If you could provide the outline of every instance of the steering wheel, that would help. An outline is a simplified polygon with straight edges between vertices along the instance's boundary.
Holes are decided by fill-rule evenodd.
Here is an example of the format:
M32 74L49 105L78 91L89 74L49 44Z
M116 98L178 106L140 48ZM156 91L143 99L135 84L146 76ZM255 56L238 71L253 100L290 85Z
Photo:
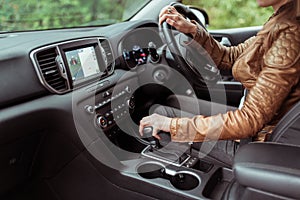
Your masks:
M165 20L162 24L160 31L161 31L163 35L167 45L177 65L176 67L181 71L190 82L195 85L205 86L214 84L218 81L220 77L220 73L215 64L207 53L206 51L199 51L199 48L196 49L193 45L187 45L183 43L191 40L191 36L183 34L180 35L180 37L174 35L174 27L170 26ZM188 7L184 5L179 3L174 3L176 4L171 4L179 13L190 20L194 20L202 26L206 30L205 26L202 23L198 18Z

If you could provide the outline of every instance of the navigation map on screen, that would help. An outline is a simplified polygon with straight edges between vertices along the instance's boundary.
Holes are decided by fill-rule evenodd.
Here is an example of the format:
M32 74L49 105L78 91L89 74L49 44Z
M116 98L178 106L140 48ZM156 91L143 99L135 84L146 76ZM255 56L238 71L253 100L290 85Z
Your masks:
M73 81L79 80L96 74L101 72L100 71L100 70L96 55L95 49L92 45L91 47L87 47L69 51L65 52L67 61L69 66Z

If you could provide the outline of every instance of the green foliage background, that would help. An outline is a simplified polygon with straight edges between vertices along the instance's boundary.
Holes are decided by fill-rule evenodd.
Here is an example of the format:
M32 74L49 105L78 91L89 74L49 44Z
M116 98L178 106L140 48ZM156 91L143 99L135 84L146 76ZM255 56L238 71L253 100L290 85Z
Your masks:
M206 10L208 14L210 19L210 23L209 28L213 29L220 28L229 28L242 27L263 25L268 19L272 14L273 12L272 8L262 8L258 7L256 0L183 0L183 3L190 5L195 5Z
M107 24L121 21L127 18L124 9L128 10L137 9L132 5L142 4L144 0L57 0L25 0L0 0L0 31L7 31L30 30L68 27L72 27L87 24L85 25ZM240 27L258 25L262 25L272 13L272 9L258 8L255 0L183 0L183 3L196 5L207 10L210 17L210 28L221 28Z
M126 15L127 14L123 12L124 8L127 10L137 9L132 7L135 3L139 3L143 4L144 0L66 0L14 0L0 0L0 31L7 31L30 30L72 27L82 25L96 25L115 23L123 20Z

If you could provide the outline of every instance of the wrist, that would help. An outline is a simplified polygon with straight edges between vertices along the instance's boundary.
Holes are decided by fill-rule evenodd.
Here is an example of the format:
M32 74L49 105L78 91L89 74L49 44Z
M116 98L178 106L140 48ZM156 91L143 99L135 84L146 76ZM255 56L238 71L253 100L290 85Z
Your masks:
M162 130L166 132L170 132L170 127L172 119L173 118L166 117L164 121L163 126L164 126Z
M191 28L190 33L193 37L194 39L197 33L198 29L198 28L196 24L192 23L192 27Z

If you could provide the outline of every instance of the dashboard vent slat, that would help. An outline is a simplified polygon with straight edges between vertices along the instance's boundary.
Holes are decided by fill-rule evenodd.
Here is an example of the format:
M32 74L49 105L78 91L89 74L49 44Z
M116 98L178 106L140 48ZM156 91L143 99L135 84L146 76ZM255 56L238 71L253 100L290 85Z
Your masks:
M100 41L101 45L104 50L106 54L107 60L107 69L109 72L113 70L114 64L114 59L111 47L110 46L109 41L106 39Z
M55 47L40 51L36 54L36 58L39 69L40 69L42 78L47 86L52 90L55 92L60 93L66 92L69 88L68 81L61 75L58 64L57 63L58 51L57 53L56 47Z

